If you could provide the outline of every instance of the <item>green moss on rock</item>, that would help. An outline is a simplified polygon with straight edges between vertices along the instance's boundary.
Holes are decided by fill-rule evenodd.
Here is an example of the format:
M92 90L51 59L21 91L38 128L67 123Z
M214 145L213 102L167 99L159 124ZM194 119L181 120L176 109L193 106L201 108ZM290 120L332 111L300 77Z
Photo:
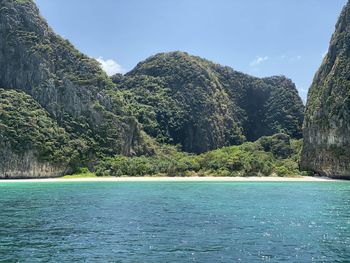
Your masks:
M338 21L335 32L332 37L328 53L325 57L321 66L316 75L309 91L304 124L304 145L302 153L301 166L303 169L312 171L319 174L339 178L350 178L350 81L349 77L350 71L350 29L349 25L350 17L350 1L344 8Z
M71 159L77 165L83 164L87 165L94 162L103 156L118 154L131 155L152 152L144 142L140 127L137 123L136 119L122 110L116 111L110 111L110 98L106 93L106 89L110 89L115 86L111 80L101 68L98 62L76 50L70 42L55 34L42 17L33 1L23 1L1 0L0 19L1 30L0 41L0 86L9 89L20 90L30 95L45 110L61 129L65 130L69 135L73 149ZM145 152L136 152L143 149Z
M147 59L139 64L125 76L117 75L112 78L118 87L117 93L121 92L133 107L132 111L144 128L146 132L161 142L180 144L185 151L199 153L229 145L239 144L246 140L253 141L263 136L281 132L288 134L294 138L301 138L301 130L304 106L293 83L285 77L274 77L261 79L249 76L198 57L191 56L183 52L160 53Z

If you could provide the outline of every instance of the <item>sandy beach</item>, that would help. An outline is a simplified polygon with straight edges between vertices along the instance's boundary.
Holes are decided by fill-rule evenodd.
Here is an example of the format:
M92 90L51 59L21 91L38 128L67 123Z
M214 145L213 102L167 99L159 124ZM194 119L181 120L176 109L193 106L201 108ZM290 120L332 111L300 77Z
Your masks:
M4 179L0 180L1 183L12 182L78 182L338 182L343 180L332 179L324 177L310 177L304 176L306 177L97 177L75 178L54 178L32 179Z

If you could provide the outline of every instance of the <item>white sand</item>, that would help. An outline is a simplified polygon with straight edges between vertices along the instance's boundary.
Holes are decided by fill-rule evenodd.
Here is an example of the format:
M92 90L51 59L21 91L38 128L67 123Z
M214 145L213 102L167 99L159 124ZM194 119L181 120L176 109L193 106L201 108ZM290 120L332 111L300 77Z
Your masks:
M14 179L0 180L1 183L6 182L336 182L342 180L337 180L324 177L284 177L90 177L84 178L61 178L39 179Z

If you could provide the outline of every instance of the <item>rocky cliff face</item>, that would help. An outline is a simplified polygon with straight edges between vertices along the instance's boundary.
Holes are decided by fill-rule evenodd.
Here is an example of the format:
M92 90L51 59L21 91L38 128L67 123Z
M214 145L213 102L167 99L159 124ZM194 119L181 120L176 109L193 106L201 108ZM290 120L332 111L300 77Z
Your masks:
M100 68L98 62L80 53L70 43L54 33L40 15L38 10L33 1L2 0L0 12L0 68L0 87L19 89L29 94L43 106L60 125L79 136L85 136L92 140L102 148L109 148L103 150L129 155L133 150L131 145L126 145L123 136L135 133L135 126L119 116L115 116L104 108L109 99L104 90L114 85ZM107 141L101 136L110 130L115 129L119 131ZM111 122L111 127L105 124Z
M162 143L181 144L183 150L190 152L200 153L228 145L239 144L246 140L255 140L262 136L283 132L295 138L300 138L303 115L303 105L294 84L284 77L274 77L261 79L249 76L198 57L191 56L183 52L175 52L158 54L138 64L136 68L125 76L117 75L110 79L101 69L97 62L76 50L68 41L55 34L40 15L33 0L0 0L0 170L0 177L50 177L59 176L77 167L92 166L102 158L117 155L152 155L157 145L150 136Z
M316 75L309 91L303 131L304 133L304 146L302 152L302 156L301 167L326 176L338 178L350 178L350 67L350 1L343 10L336 26L336 30L331 41L328 53Z
M0 145L0 179L9 179L32 178L46 178L59 177L64 175L69 172L69 168L62 163L60 164L47 161L43 161L38 159L38 153L31 150L19 153L14 152L12 148L8 146L4 145Z
M139 122L143 124L145 131L162 142L181 144L184 151L199 153L229 145L239 144L246 140L255 140L265 135L270 135L280 132L284 132L295 138L300 138L304 107L294 84L288 79L284 77L275 77L260 79L241 73L198 57L191 56L183 52L160 53L140 63L130 72L124 76L117 75L113 77L114 82L133 99L132 103L136 108L135 112Z
M71 158L74 154L74 147L71 146L74 140L70 139L69 134L63 129L58 126L57 122L52 119L49 115L30 95L17 91L0 89L0 178L51 177L61 176L70 170L70 165Z
M87 163L94 160L100 156L118 154L130 155L144 153L149 151L143 140L137 120L120 110L116 113L107 109L111 102L105 91L114 86L112 82L100 68L98 62L80 53L66 40L55 34L40 15L37 8L32 0L0 0L0 88L21 90L28 94L46 110L51 118L56 121L58 126L65 130L70 140L75 141L69 145L74 154L70 159L76 159L76 164Z

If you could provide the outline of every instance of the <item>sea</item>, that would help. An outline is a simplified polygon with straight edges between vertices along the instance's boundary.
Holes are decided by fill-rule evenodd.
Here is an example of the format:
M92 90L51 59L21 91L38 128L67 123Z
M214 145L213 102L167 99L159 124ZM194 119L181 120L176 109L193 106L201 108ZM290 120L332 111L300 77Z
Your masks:
M68 182L0 182L0 262L153 262L209 262L350 262L350 182L140 182Z

